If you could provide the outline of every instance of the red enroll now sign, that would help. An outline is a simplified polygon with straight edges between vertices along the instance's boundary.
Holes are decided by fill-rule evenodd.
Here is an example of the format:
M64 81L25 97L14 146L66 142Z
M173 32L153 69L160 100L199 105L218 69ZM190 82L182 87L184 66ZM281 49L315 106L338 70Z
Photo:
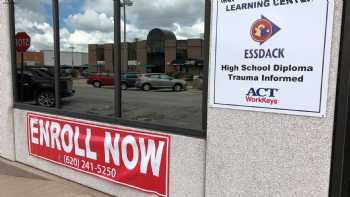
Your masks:
M170 137L166 135L153 134L144 132L88 123L80 121L75 121L30 113L27 113L27 120L28 143L30 155L56 163L106 180L160 196L168 197L169 185L169 155Z

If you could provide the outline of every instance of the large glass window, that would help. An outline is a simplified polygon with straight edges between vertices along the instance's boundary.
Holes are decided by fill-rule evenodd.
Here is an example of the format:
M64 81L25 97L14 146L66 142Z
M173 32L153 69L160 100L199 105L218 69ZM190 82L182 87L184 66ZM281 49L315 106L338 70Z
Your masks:
M196 129L200 130L202 127L202 86L203 64L199 64L204 58L203 50L204 20L204 0L193 0L187 1L183 0L163 1L135 0L132 5L126 7L126 38L122 41L128 43L136 47L136 56L134 61L127 61L123 62L123 72L126 73L123 78L122 82L125 83L122 100L123 117L130 120L144 121L164 125L169 125L177 127ZM127 76L135 71L140 75L136 80Z
M107 116L114 117L114 76L113 49L114 41L113 0L96 1L86 0L80 0L78 1L63 1L59 4L60 8L60 44L61 66L62 82L69 77L73 84L74 95L68 95L61 98L62 109L64 110L105 117ZM62 90L66 86L61 86Z
M28 51L22 54L17 52L16 72L17 88L19 99L15 102L29 104L30 109L67 115L124 124L170 131L174 130L203 133L203 98L206 98L206 90L202 90L206 79L205 63L204 24L205 0L174 0L166 1L156 0L152 1L144 0L124 0L120 2L113 0L78 0L74 1L46 0L17 0L15 4L15 32L26 32L31 38L31 46ZM116 26L115 18L120 14L120 28ZM205 136L201 134L191 134L189 135ZM58 2L59 10L54 7ZM119 5L120 11L114 8Z
M17 0L15 6L16 11L15 14L15 28L16 35L25 34L31 39L31 46L26 52L17 52L16 57L16 64L15 66L17 71L16 76L17 80L16 85L17 94L20 101L23 102L34 105L39 105L47 107L51 107L54 106L54 79L52 70L53 64L49 64L46 62L53 62L53 57L49 58L44 56L44 51L53 51L53 44L52 11L51 0L32 1L24 0Z

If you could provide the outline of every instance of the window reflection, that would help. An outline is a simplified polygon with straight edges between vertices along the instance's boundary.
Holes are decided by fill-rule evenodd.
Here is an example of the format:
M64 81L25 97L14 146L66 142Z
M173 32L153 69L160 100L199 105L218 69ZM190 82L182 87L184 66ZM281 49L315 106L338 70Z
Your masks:
M60 2L60 35L61 57L61 69L63 73L73 79L73 88L75 92L74 96L62 99L62 109L70 111L99 116L114 117L114 82L113 78L114 74L113 63L113 35L114 31L113 20L113 0L96 1L90 0L81 0L79 1L64 1Z
M122 31L121 56L121 79L120 83L122 91L122 117L129 120L163 125L201 130L202 126L202 86L204 51L204 0L178 0L168 1L156 0L152 1L144 0L122 0L122 10L121 27ZM70 1L59 1L60 11L60 69L61 101L63 110L99 116L115 117L114 104L114 42L113 0L84 0ZM24 31L32 36L32 46L29 51L23 54L24 64L26 68L20 78L25 86L39 89L43 86L50 87L44 91L39 90L23 92L23 99L28 102L48 107L54 107L54 87L53 78L54 62L52 16L51 0L16 0L16 32ZM17 54L17 65L21 64L21 56Z
M45 56L44 51L53 51L53 40L52 17L51 11L52 7L50 0L35 1L23 0L17 0L15 4L15 28L16 33L25 32L31 39L31 47L25 52L17 52L16 56L17 74L16 90L20 101L36 105L47 107L52 107L55 105L54 89L54 83L53 66L47 63L47 59L53 59L53 56ZM61 83L68 87L69 80ZM62 92L62 96L68 96L67 92Z
M122 67L122 71L127 75L130 73L137 73L138 77L135 83L130 83L128 89L122 93L123 117L127 119L141 121L169 126L195 129L200 130L202 126L202 75L203 71L204 47L203 33L204 33L204 0L182 1L153 1L139 0L134 2L133 6L127 8L126 24L127 28L126 34L127 38L127 42L123 44L123 48L122 56L124 59ZM126 84L131 79L125 78ZM129 61L125 61L127 55Z

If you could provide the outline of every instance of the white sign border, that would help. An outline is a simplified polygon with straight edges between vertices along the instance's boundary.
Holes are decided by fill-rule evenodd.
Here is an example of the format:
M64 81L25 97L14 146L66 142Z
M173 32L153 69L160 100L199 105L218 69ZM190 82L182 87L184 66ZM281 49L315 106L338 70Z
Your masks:
M221 104L215 102L215 84L216 62L217 35L218 27L217 23L218 19L218 8L219 0L212 0L211 17L211 29L210 44L209 67L209 106L207 107L214 108L225 108L248 111L266 112L284 114L304 116L320 117L325 118L327 111L328 92L329 74L329 69L331 61L332 34L333 30L334 8L334 0L327 0L327 5L326 24L324 46L322 72L321 80L322 80L321 86L319 111L308 111L293 109L284 109L264 107L254 106L246 106L230 104Z

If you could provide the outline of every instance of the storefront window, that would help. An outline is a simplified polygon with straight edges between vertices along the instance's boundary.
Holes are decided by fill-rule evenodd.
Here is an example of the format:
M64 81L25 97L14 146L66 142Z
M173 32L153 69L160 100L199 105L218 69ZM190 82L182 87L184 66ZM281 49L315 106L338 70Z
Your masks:
M113 52L114 36L113 5L113 0L100 1L80 0L73 3L70 1L63 1L59 4L60 8L60 40L61 70L62 80L70 78L72 82L72 87L75 95L63 97L61 102L63 110L99 116L114 116L114 75Z
M22 0L17 0L15 6L16 11L15 14L15 26L16 35L23 39L30 37L31 45L26 51L17 51L16 56L16 85L17 94L20 101L33 105L39 105L47 107L51 107L54 106L54 78L52 70L54 64L48 64L45 62L53 62L54 58L53 56L49 57L45 57L43 51L53 51L53 39L52 16L51 11L52 9L51 0L34 1Z
M159 1L137 0L132 5L126 8L126 37L123 41L136 45L136 58L132 61L123 61L122 64L124 90L122 100L123 117L127 119L186 128L196 129L200 130L202 127L202 76L203 64L197 64L203 60L204 11L205 5L204 0L181 1ZM139 76L134 79L135 72ZM122 50L127 51L126 47Z
M120 2L112 0L81 0L77 1L25 0L16 0L15 5L15 33L24 32L31 37L31 46L23 55L23 65L21 53L17 53L17 75L16 75L18 98L15 102L18 106L32 110L109 122L131 126L185 133L189 131L193 136L204 136L202 119L205 112L202 105L207 93L203 85L206 81L205 62L204 22L205 0L180 1L180 0L169 1L125 0ZM116 28L115 18L120 14L120 28ZM120 5L120 11L115 7Z

